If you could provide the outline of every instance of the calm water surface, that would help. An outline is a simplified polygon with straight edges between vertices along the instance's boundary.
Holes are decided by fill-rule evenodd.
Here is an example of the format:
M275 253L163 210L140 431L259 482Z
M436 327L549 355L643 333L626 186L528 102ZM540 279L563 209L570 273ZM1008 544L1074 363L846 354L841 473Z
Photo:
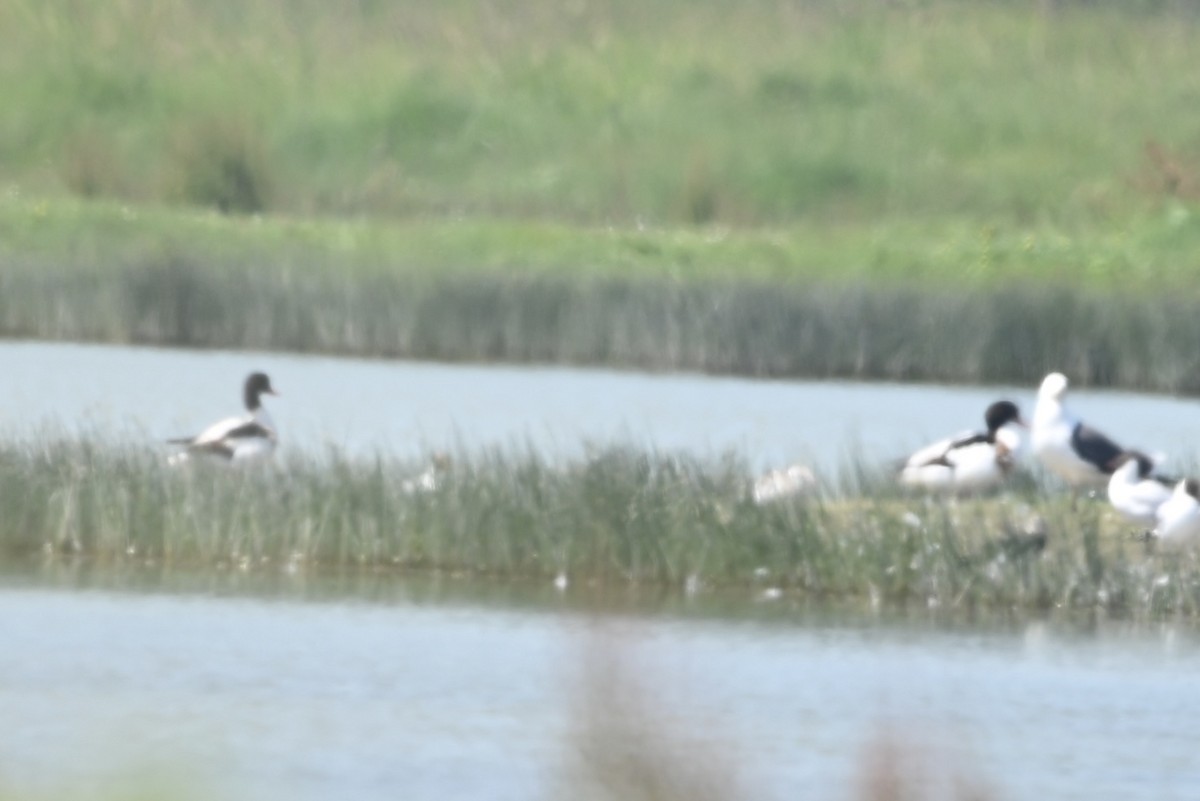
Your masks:
M587 677L602 671L658 730L668 731L681 754L717 754L735 773L744 798L851 799L866 744L890 727L917 755L932 780L968 775L1004 799L1193 799L1200 781L1194 734L1200 714L1200 650L1192 632L1167 626L1131 632L1111 623L1088 633L1040 623L980 632L911 625L833 623L797 613L718 620L680 614L585 615L561 603L530 607L472 599L426 603L398 592L386 601L236 597L53 588L9 579L0 589L0 721L0 788L54 796L159 774L167 786L195 785L201 796L240 799L533 799L580 797L580 711L598 686Z
M850 799L866 743L888 726L920 756L929 775L978 777L1002 799L1193 799L1200 784L1194 734L1200 715L1200 648L1191 629L1100 627L1088 633L1040 623L982 631L872 622L865 625L787 613L711 616L650 609L598 617L581 612L570 594L519 604L483 597L427 599L398 587L379 600L333 593L315 601L287 592L266 596L49 585L18 576L0 579L0 794L103 797L103 788L162 774L165 788L196 785L192 796L239 799L531 799L579 797L580 711L604 683L588 684L596 669L641 700L637 706L690 754L717 754L735 769L742 797ZM608 371L420 364L280 355L0 343L0 429L21 434L47 428L153 442L193 431L239 408L240 382L251 369L266 370L283 394L270 405L287 448L414 456L432 449L529 445L550 454L576 454L583 443L621 442L708 454L735 449L757 468L803 459L831 469L853 451L869 459L887 459L925 440L977 425L984 405L1003 395L1032 410L1033 388L963 388L636 375ZM1089 421L1146 450L1195 454L1200 408L1194 401L1131 394L1077 392L1071 403Z
M359 453L382 451L404 457L439 449L531 446L550 454L577 453L583 443L631 443L708 455L734 449L758 469L803 460L830 471L854 453L872 460L892 458L932 439L981 426L983 408L998 397L1013 398L1031 415L1035 387L972 387L824 382L773 382L685 375L647 375L598 370L371 361L304 356L33 343L0 343L0 428L25 432L41 425L152 442L194 432L218 418L239 412L243 376L255 369L267 370L283 397L268 399L285 447L313 451L332 445ZM1072 392L1073 409L1103 430L1146 451L1194 455L1200 442L1200 402L1122 392Z

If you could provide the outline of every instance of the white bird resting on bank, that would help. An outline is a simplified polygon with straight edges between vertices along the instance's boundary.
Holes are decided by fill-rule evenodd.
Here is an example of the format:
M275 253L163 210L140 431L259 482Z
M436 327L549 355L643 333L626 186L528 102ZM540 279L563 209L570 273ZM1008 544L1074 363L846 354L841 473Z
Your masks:
M1152 526L1156 524L1158 509L1172 496L1172 490L1177 481L1154 473L1154 461L1144 454L1131 450L1118 458L1118 466L1109 479L1108 488L1108 498L1114 509L1130 522L1143 526Z
M1051 472L1063 480L1072 488L1098 487L1106 483L1116 468L1125 450L1107 436L1077 419L1066 407L1064 400L1068 387L1068 379L1061 373L1054 372L1046 376L1039 389L1031 427L1030 437L1033 454Z
M1021 443L1021 436L1013 427L1025 427L1017 406L1010 401L1002 400L990 404L985 412L986 431L969 432L941 440L919 450L906 460L900 470L897 479L904 486L932 491L962 493L986 490L999 485L1012 472Z

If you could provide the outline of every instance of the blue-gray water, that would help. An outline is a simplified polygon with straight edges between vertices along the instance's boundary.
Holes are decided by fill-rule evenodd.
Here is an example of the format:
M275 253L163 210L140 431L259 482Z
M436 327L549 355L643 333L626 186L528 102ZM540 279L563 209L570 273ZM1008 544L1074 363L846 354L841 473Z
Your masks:
M704 456L735 449L756 469L803 461L829 471L855 453L869 460L892 459L930 440L982 426L982 410L997 397L1013 398L1030 416L1036 388L758 381L690 375L646 375L599 370L372 361L275 354L184 351L162 349L0 342L0 431L27 432L39 426L110 434L154 444L168 437L194 433L213 420L241 412L240 385L248 371L267 370L283 397L268 399L285 447L316 452L330 444L357 453L380 451L406 457L438 449L531 446L549 454L575 454L583 443L617 442L688 450ZM1074 411L1119 440L1146 451L1194 456L1200 436L1200 401L1130 393L1078 391L1069 396Z
M1193 731L1200 712L1200 650L1192 632L1167 626L1133 632L1113 623L1085 633L1038 622L988 631L943 630L927 625L842 624L796 617L721 619L648 613L595 618L552 604L536 607L490 604L478 594L468 602L422 603L397 594L386 603L346 599L312 603L282 594L270 599L63 589L11 580L0 592L0 721L0 794L106 798L103 789L159 782L168 797L306 801L397 799L535 799L582 797L591 780L580 769L580 733L588 694L616 685L614 697L591 700L614 708L622 693L634 692L634 708L679 749L734 771L743 798L852 799L868 743L889 728L916 758L927 781L944 785L958 776L982 785L997 799L1192 799L1200 782ZM589 668L608 674L610 682L589 682Z
M524 604L408 598L402 587L371 603L335 593L313 603L296 598L62 588L30 581L18 575L0 581L0 796L111 798L122 786L160 782L166 795L226 799L532 799L580 797L580 710L588 698L587 666L614 652L628 684L641 689L645 712L687 752L721 755L745 797L850 799L861 771L867 743L889 727L943 786L960 773L986 785L997 799L1191 799L1200 783L1191 732L1200 714L1200 649L1192 629L1100 627L1087 634L1043 622L985 631L828 620L677 615L650 608L597 621L555 594ZM986 403L1009 396L1031 413L1034 388L963 388L636 375L604 371L358 361L287 355L0 343L0 432L81 431L154 444L239 411L240 381L251 369L267 370L284 396L269 400L286 448L316 452L331 444L356 453L379 451L404 457L434 449L529 445L551 454L576 453L583 443L622 442L708 454L734 449L758 468L800 460L831 469L853 451L868 459L888 459L932 438L975 426ZM1194 455L1200 408L1194 401L1123 393L1074 392L1070 401L1079 415L1144 450Z

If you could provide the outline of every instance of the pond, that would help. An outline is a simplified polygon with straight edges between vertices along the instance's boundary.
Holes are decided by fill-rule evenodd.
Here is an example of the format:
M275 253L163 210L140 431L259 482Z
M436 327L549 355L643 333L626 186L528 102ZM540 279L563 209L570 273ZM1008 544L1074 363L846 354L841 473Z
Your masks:
M354 453L384 452L407 458L435 450L532 447L546 454L573 454L584 444L619 443L712 455L734 449L756 470L801 461L830 472L854 456L872 461L892 459L930 440L982 426L983 408L998 397L1012 398L1031 416L1035 388L763 381L690 375L629 374L603 370L375 361L266 353L208 352L106 346L0 342L0 429L19 433L44 429L97 434L150 444L196 432L215 419L241 412L241 381L251 370L266 370L282 397L267 399L284 447L316 452L332 446ZM1164 452L1190 459L1197 449L1189 434L1200 429L1200 405L1194 400L1128 393L1078 391L1070 395L1073 410L1119 440L1148 452Z
M256 592L155 588L126 592L88 582L51 582L11 576L0 582L0 627L6 642L0 665L0 794L97 797L97 788L151 785L160 796L244 799L522 799L606 797L599 791L617 781L596 748L633 747L651 754L659 767L735 788L737 797L855 799L872 743L890 731L931 799L963 797L940 791L966 781L992 799L1192 799L1200 778L1191 732L1200 712L1200 644L1188 628L1030 622L968 628L852 615L836 617L778 605L707 611L642 603L590 615L566 596L521 598L479 586L431 591L427 583L395 581L372 593L325 593L295 586Z
M967 625L791 607L792 600L722 602L677 594L615 605L574 584L565 592L441 584L438 579L380 578L371 592L326 585L311 576L238 577L230 573L157 581L136 573L48 579L43 566L0 574L0 721L0 796L111 797L127 786L158 797L241 799L515 799L628 797L617 781L621 748L650 755L651 767L734 797L857 799L870 765L892 746L922 783L924 799L958 798L962 783L1002 799L1192 799L1200 777L1190 733L1200 714L1200 643L1192 627L1036 620ZM318 454L328 447L408 457L439 449L530 447L553 456L612 442L705 454L735 450L756 469L799 460L830 471L854 453L868 460L889 459L933 437L976 426L987 402L1009 396L1031 413L1034 388L786 382L585 370L382 362L287 355L23 343L0 343L0 430L16 437L57 430L154 445L239 410L241 380L251 370L266 370L283 396L269 400L286 448ZM1114 392L1076 392L1071 404L1084 418L1144 450L1192 456L1200 410L1194 401Z

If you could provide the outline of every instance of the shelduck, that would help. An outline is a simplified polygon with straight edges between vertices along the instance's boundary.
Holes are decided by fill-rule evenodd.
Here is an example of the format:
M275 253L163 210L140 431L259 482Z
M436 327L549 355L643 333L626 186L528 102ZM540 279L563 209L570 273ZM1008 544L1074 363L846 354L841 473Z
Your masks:
M906 486L936 491L967 492L989 489L1001 483L1014 467L1021 439L1014 426L1025 427L1018 408L1012 401L1002 400L991 404L985 411L986 430L982 432L968 433L942 440L920 449L904 462L898 476L899 482Z
M255 372L247 377L244 384L244 402L248 415L226 418L211 425L198 435L169 440L173 444L182 446L183 450L172 457L172 464L184 463L194 454L207 454L235 463L253 462L269 457L274 451L278 441L277 429L261 400L262 395L279 395L271 386L269 377L265 373Z

